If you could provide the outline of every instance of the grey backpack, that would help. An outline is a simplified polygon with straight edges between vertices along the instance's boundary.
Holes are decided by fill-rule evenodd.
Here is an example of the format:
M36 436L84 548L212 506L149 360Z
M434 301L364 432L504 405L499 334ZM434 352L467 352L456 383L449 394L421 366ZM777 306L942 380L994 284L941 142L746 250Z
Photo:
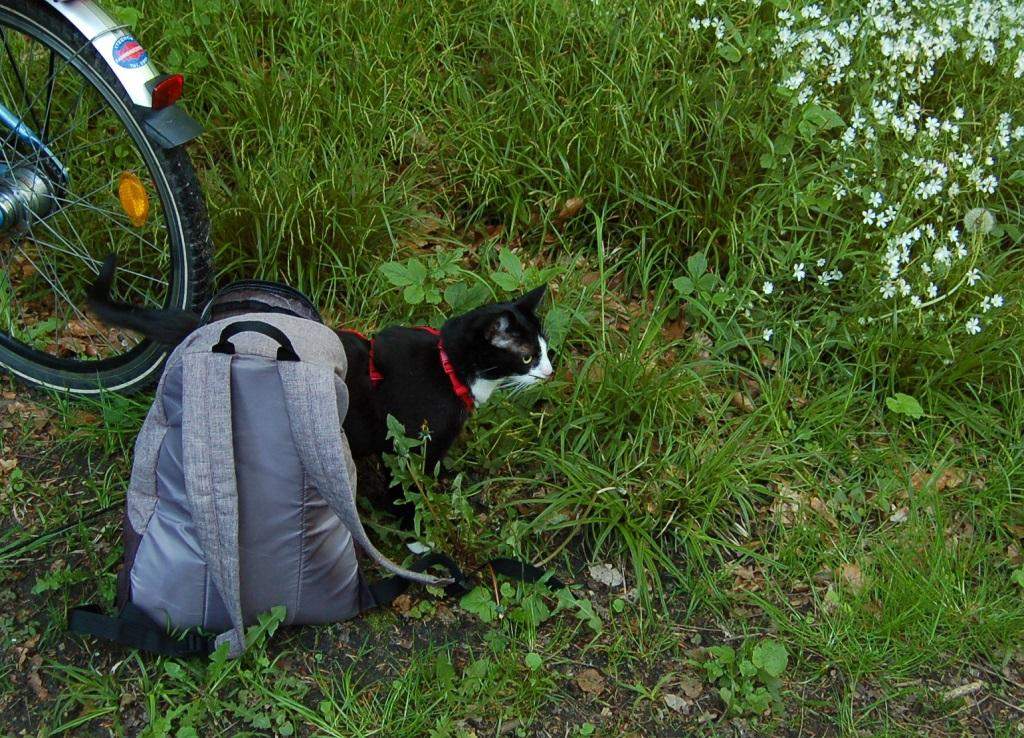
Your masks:
M246 281L224 291L208 306L202 325L177 346L169 358L137 441L125 513L125 559L119 580L120 616L107 618L94 608L77 608L70 613L69 629L167 655L206 653L225 641L233 658L245 649L245 628L273 606L285 605L287 624L325 623L346 619L395 596L409 581L444 586L453 582L420 572L430 564L450 564L446 556L417 561L416 572L399 566L380 553L368 539L355 505L356 469L341 425L348 408L345 353L337 334L322 323L308 300L284 286ZM366 582L357 557L357 547L395 576L375 588ZM198 634L197 629L220 634L213 638Z

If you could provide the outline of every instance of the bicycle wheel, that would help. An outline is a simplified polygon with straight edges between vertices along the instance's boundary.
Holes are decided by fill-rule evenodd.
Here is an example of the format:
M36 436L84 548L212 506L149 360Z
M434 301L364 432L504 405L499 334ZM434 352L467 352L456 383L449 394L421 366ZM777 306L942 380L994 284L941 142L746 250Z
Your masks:
M0 0L0 268L0 365L30 384L84 395L106 390L126 392L144 388L156 380L167 350L133 334L104 325L86 310L86 293L107 253L116 253L119 265L115 298L141 306L195 310L207 296L210 265L209 226L201 192L184 149L161 149L147 139L126 92L87 39L42 0Z

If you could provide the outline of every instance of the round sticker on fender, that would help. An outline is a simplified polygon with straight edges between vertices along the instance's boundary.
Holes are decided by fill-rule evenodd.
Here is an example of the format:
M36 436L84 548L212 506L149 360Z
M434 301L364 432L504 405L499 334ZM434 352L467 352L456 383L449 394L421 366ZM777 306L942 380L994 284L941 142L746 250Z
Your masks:
M139 42L132 35L124 35L117 39L113 46L112 55L115 62L120 66L126 68L137 68L142 66L148 62L148 54Z

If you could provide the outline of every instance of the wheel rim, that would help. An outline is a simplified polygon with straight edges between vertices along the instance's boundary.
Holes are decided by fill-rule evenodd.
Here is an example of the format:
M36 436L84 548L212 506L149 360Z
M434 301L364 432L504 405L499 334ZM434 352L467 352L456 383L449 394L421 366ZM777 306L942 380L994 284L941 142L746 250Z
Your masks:
M75 50L27 18L6 12L0 15L0 100L11 114L0 128L0 227L7 232L0 240L0 346L24 362L65 373L93 376L131 366L157 366L161 353L139 337L103 325L85 309L85 293L107 252L119 254L118 298L145 307L186 307L184 238L176 201L153 151L127 106L113 89L85 61L82 54L92 54L89 44ZM151 207L147 218L133 220L117 196L126 177L140 187ZM43 146L34 145L31 133Z

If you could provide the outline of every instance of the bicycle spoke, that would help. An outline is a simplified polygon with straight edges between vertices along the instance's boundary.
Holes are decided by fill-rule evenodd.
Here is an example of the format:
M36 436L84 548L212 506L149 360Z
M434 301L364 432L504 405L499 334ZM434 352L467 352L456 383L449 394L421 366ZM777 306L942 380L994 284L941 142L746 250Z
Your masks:
M51 48L49 56L49 70L46 84L47 90L47 97L42 129L40 130L39 137L45 143L47 143L49 131L50 118L55 78L55 53Z
M32 117L37 131L41 127L29 100L28 90L20 70L15 60L8 41L6 29L0 28L0 39L2 39L6 54L12 66L14 73L26 102L29 103L28 112Z
M162 253L163 249L153 242L148 240L139 232L121 221L108 216L106 221L118 226L123 232L127 233L135 238L158 253ZM55 195L54 199L65 204L57 211L63 213L73 207L81 207L101 214L112 213L115 211L105 211L97 207L92 206L82 199L77 199L71 202ZM43 221L52 219L53 215L38 220Z

